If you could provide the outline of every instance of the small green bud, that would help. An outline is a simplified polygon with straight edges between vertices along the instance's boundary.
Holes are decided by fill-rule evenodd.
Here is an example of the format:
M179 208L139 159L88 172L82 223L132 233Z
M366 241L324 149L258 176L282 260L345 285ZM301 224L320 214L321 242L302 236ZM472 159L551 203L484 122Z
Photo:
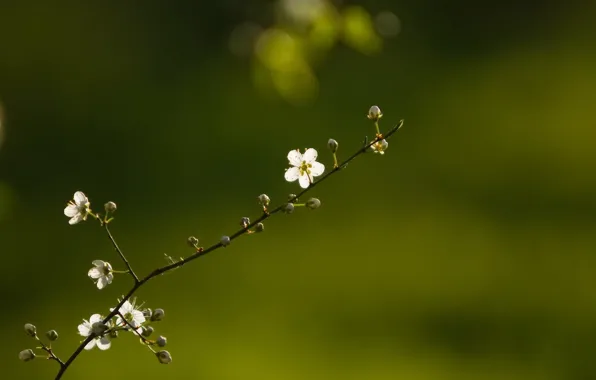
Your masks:
M240 224L243 228L247 228L250 223L250 219L247 217L242 217L241 220Z
M161 321L163 318L165 314L164 310L160 308L156 309L155 309L152 316L151 317L151 321Z
M110 338L118 338L118 334L119 334L118 330L111 330L109 334L110 336Z
M36 337L36 326L32 324L28 323L27 322L24 326L25 332L32 337Z
M100 321L92 324L91 329L92 334L93 334L96 336L101 336L108 330L108 326L102 322Z
M106 213L113 213L117 210L117 206L114 202L110 201L106 203L105 204L104 206Z
M190 247L194 248L199 244L199 240L195 237L194 236L190 236L189 238L188 236L187 242Z
M295 207L293 203L287 203L283 210L285 214L290 214L294 212L294 209Z
M260 223L260 222L256 224L255 229L256 232L262 232L264 231L264 227L263 223Z
M36 356L34 352L30 349L25 349L25 350L20 351L18 356L20 360L26 362L35 359Z
M306 203L306 205L308 208L313 210L319 208L321 205L321 203L319 199L315 198L310 198Z
M167 338L163 336L159 336L156 341L156 344L160 347L164 347L167 343Z
M156 357L158 358L159 362L163 364L167 364L171 363L172 359L172 358L169 352L164 350L156 353Z
M371 120L373 121L377 121L382 117L382 113L380 108L378 106L374 105L370 107L367 117Z
M51 330L47 332L45 334L48 339L48 340L53 341L57 340L58 336L58 334L55 330Z
M220 242L224 248L230 244L231 240L229 236L222 236L220 240Z
M154 331L154 328L151 326L145 326L142 331L141 334L141 335L145 337L149 337Z
M328 143L328 147L332 153L336 153L338 148L338 143L337 141L333 139L329 139Z
M270 198L265 194L260 194L258 198L259 202L262 206L268 206L270 202Z

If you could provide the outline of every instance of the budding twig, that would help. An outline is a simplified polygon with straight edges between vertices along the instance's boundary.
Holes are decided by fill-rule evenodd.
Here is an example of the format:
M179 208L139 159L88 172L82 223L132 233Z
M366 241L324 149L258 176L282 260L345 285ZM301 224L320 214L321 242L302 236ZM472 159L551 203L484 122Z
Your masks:
M289 200L272 209L266 208L265 202L268 204L268 198L263 202L265 198L261 197L262 202L265 212L258 218L250 223L243 225L241 229L230 235L222 237L220 241L207 248L198 250L193 254L179 261L174 262L154 270L141 279L136 276L122 252L117 245L108 228L106 223L105 228L111 241L135 280L134 285L103 320L102 323L107 323L110 319L119 314L119 311L123 304L132 297L139 288L152 279L160 275L187 264L192 261L222 247L228 246L230 242L242 235L247 233L251 229L277 213L285 210L289 202L290 204L339 171L346 167L348 163L367 151L370 147L383 139L388 139L403 126L404 120L402 120L385 134L377 133L376 137L370 142L365 144L345 160L337 166L297 194L291 196ZM59 380L88 343L95 337L91 334L85 338L71 355L65 363L60 362L61 368L54 380Z

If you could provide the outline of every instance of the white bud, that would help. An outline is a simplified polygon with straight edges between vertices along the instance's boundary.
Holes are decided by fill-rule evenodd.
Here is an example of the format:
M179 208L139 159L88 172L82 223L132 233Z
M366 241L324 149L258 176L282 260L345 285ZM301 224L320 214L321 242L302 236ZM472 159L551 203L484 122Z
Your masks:
M310 209L314 209L312 210L319 208L321 205L321 203L319 199L315 198L311 198L306 202L306 206Z
M20 351L18 356L20 360L27 362L28 361L35 359L36 356L34 352L30 349L25 349L25 350Z
M35 337L36 335L36 326L32 324L28 323L27 322L24 326L26 333L32 337Z
M297 196L295 195L297 194L289 194L288 197L288 201L291 202L295 200Z
M378 106L374 105L370 107L367 117L371 120L373 121L377 121L382 117L382 113L380 108Z
M262 206L268 206L270 202L270 198L265 194L260 194L258 198L259 202Z
M287 203L283 210L285 214L290 214L294 212L294 209L295 207L293 203Z
M247 217L242 217L241 220L240 224L243 228L247 228L250 223L250 219Z
M163 364L167 364L171 363L172 359L172 358L169 352L164 350L156 353L156 357L158 358L159 362Z
M328 147L332 153L336 153L338 148L338 143L337 141L333 139L329 139L328 143Z
M158 321L162 320L165 314L164 310L160 308L154 310L152 315L151 317L151 321Z
M260 223L260 222L256 224L255 229L256 232L262 232L264 231L264 227L263 223Z
M220 238L220 243L225 247L229 245L231 241L231 240L229 236L222 236L221 240Z
M104 207L106 212L109 213L113 213L117 210L117 206L114 202L110 201L104 205Z
M167 343L167 338L163 336L159 336L156 341L156 344L160 347L164 347Z

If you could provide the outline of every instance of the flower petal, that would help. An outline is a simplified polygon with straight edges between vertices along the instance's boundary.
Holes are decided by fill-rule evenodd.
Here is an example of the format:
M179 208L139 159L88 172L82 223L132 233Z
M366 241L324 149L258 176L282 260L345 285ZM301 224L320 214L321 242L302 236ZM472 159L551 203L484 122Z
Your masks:
M300 172L299 168L297 167L292 167L288 169L287 169L284 175L285 179L289 182L293 182L297 180L299 178Z
M76 215L72 217L69 221L69 223L70 225L74 225L84 220L83 215L79 213L79 214Z
M309 177L305 172L304 174L300 176L299 181L300 186L305 189L308 188L311 182L312 178L309 179Z
M93 314L90 318L89 322L90 326L97 322L101 322L102 320L102 318L100 314Z
M310 163L316 160L318 154L316 150L312 148L310 148L306 150L302 158L306 163Z
M297 149L289 152L287 157L289 162L292 166L300 166L303 160L303 157L301 153Z
M106 276L100 276L98 280L96 286L97 284L97 288L101 290L102 289L107 285L108 285L108 281Z
M79 191L77 191L74 195L74 200L77 206L83 205L87 203L88 201L88 199L83 192Z
M311 172L312 176L319 176L324 173L325 167L323 164L315 161L311 163L312 167L311 168Z
M103 274L101 270L95 267L93 268L91 268L88 272L88 276L92 279L98 279L98 278L102 277Z
M95 267L102 268L105 264L106 263L102 260L96 260L92 261L92 263Z
M69 217L73 217L78 214L80 213L76 205L70 203L65 207L64 212L65 216Z
M111 344L111 343L108 337L103 337L99 339L96 342L97 347L101 350L106 350L110 348Z
M133 319L136 323L141 324L145 322L146 321L145 317L142 312L138 310L134 310L132 313Z
M91 339L93 340L89 341L85 347L86 350L90 350L94 347L96 343L96 339Z
M78 327L79 334L82 336L89 336L90 334L90 325L88 321L84 320L84 322L83 324L79 324Z

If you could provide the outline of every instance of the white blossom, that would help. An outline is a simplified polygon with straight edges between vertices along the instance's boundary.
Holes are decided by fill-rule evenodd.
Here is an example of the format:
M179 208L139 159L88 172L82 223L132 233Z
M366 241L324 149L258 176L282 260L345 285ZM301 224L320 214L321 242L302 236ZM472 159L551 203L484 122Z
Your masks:
M298 149L290 151L287 157L291 166L293 167L288 168L285 173L285 178L288 182L292 182L298 180L301 187L306 189L313 181L313 177L319 176L326 170L324 165L316 161L317 156L317 152L315 149L309 148L302 155Z
M142 333L142 325L146 320L146 319L142 311L139 310L135 305L134 299L132 303L127 300L122 305L119 310L117 315L116 324L120 326L132 326L138 333ZM121 315L124 316L124 321L121 316ZM113 311L113 309L110 310Z
M88 199L84 193L78 190L74 195L73 200L69 201L69 202L64 210L64 214L68 217L70 217L69 224L73 225L85 220L90 212L90 203Z
M370 149L374 152L372 153L377 153L383 155L385 150L388 148L388 143L385 139L381 139L383 140L378 141L370 146Z
M93 326L96 323L100 323L104 318L99 314L93 314L88 321L84 319L82 324L78 325L79 334L82 336L87 337L92 334ZM96 346L101 350L106 350L111 347L111 342L107 336L95 336L84 348L87 350L89 350Z
M91 263L95 266L88 271L88 275L96 284L98 289L102 289L106 286L112 282L114 276L112 272L112 267L110 263L99 260L95 260Z

